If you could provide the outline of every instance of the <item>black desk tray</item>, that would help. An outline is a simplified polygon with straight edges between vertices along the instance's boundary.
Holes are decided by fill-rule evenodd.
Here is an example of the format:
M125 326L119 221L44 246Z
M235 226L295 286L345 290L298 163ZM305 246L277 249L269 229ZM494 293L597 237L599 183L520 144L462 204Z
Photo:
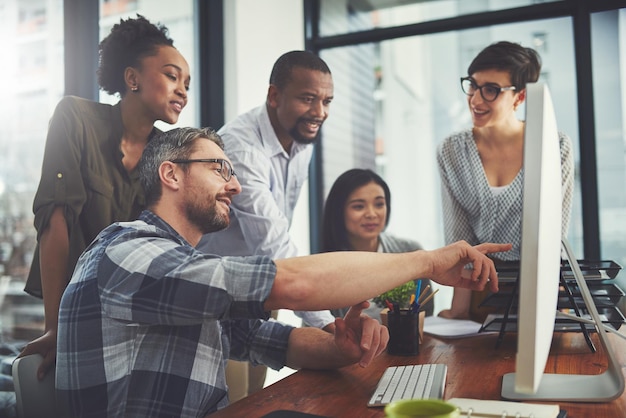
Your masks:
M616 284L610 283L598 283L589 285L590 292L597 307L611 307L617 304L625 294ZM490 293L480 304L480 306L507 309L510 304L513 309L517 309L518 301L517 295L512 301L513 286L506 284L502 284L498 293ZM584 306L584 302L581 295L580 290L576 284L569 284L575 303L579 306ZM559 293L558 304L559 309L567 308L571 308L571 303L565 291L562 289Z
M625 294L623 290L615 284L611 283L600 283L598 284L593 284L588 286L592 297L597 307L615 306ZM576 284L568 284L574 298L575 302L578 306L584 306L584 302L582 298L580 290ZM569 307L570 303L564 291L560 291L559 296L559 308L564 308Z
M593 261L582 259L583 260L578 260L579 266L586 280L601 280L614 279L622 268L622 266L611 260ZM561 266L561 270L563 273L563 277L567 280L575 280L569 262L565 261L562 261Z
M499 283L502 284L513 283L517 280L519 273L520 266L519 261L494 261L495 267L498 274Z
M582 259L577 261L581 270L587 281L608 280L614 279L622 268L622 266L611 260L592 261L590 260ZM515 282L519 273L519 261L496 261L495 265L499 278L499 282L506 283ZM575 279L570 264L564 259L561 264L561 271L565 280L575 282Z
M615 306L604 308L597 308L603 323L617 330L621 327L625 320L621 312ZM485 320L479 332L500 332L504 318L502 314L489 314ZM556 318L555 323L554 332L581 332L581 327L578 321L562 318ZM517 315L509 315L506 320L504 332L517 332ZM591 324L584 324L586 328L589 332L595 332L595 327ZM590 319L590 316L584 308L581 312L583 318ZM566 313L574 314L573 311Z
M617 331L626 320L616 305L625 294L617 285L608 283L617 276L622 267L613 261L609 260L593 261L582 259L577 261L598 311L603 318L603 322ZM517 332L517 319L515 315L518 307L519 262L496 262L495 266L499 276L500 292L486 297L480 305L495 308L498 313L489 315L483 323L480 331L499 332L499 337L496 343L497 348L506 332ZM571 266L567 260L561 260L560 286L558 297L558 308L584 318L589 316L577 282L573 274ZM591 324L583 324L575 320L556 318L554 332L582 332L592 353L596 351L595 347L589 336L589 332L595 332L595 327Z

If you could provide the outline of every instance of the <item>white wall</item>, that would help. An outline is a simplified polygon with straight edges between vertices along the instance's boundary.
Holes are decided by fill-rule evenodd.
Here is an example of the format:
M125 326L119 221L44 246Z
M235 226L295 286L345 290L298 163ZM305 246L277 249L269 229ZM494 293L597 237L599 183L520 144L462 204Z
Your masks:
M240 114L265 102L272 66L280 55L291 50L300 50L304 48L304 22L302 2L291 0L229 0L224 3L224 59L225 81L225 120L230 121ZM308 194L308 184L304 185L296 208L290 232L301 254L308 254L310 250L309 239Z

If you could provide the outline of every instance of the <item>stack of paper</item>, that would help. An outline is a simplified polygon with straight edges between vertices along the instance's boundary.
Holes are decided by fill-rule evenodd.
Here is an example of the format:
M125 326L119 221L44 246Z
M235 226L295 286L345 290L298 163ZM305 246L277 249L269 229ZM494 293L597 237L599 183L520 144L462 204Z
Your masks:
M424 332L435 336L447 338L457 338L491 334L488 332L480 332L481 324L470 320L448 319L435 316L430 316L425 318L424 323Z

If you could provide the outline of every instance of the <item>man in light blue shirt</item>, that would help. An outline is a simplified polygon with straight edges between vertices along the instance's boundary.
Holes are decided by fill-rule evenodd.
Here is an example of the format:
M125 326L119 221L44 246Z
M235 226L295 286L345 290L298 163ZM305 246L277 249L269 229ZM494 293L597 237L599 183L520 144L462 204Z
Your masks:
M308 176L308 169L313 149L312 144L292 143L289 152L281 144L271 124L268 108L264 105L253 109L224 126L219 132L224 141L228 154L232 156L233 163L245 192L235 198L231 210L231 224L226 230L204 236L198 249L215 251L225 255L244 255L259 254L274 255L278 258L286 258L296 256L298 251L288 232L292 219L294 209L302 187Z
M205 235L197 247L201 251L221 255L266 255L276 259L295 257L299 253L289 233L294 210L303 185L307 179L314 143L319 136L321 126L328 116L329 106L333 96L333 82L330 70L322 59L309 51L292 51L284 54L275 62L270 77L266 103L238 117L218 130L225 144L225 151L232 161L243 191L233 199L231 207L231 222L228 228L219 232ZM334 316L328 311L295 312L308 325L334 333ZM265 372L256 368L250 371L251 377L247 395L263 387ZM237 394L231 393L231 397L237 398Z
M329 107L333 97L333 83L330 71L324 61L312 53L305 51L291 51L281 56L273 66L266 103L240 116L220 129L219 133L225 144L225 150L233 162L244 191L233 199L231 210L231 225L226 230L204 236L197 248L203 251L221 255L266 255L279 259L297 256L299 251L288 233L294 210L303 185L307 179L314 143L319 136L321 127L328 115ZM297 313L307 324L333 332L334 318L329 311Z

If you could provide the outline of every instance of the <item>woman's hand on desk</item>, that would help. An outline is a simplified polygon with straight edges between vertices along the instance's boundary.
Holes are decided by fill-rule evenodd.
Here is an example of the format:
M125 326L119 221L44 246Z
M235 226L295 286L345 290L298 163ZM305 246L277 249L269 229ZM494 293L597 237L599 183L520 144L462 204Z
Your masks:
M359 304L352 306L346 314L344 318L337 318L335 322L335 343L342 353L357 362L362 367L368 366L370 362L384 351L387 345L389 338L388 330L376 320L362 313L363 310L369 307L369 302L365 301Z

